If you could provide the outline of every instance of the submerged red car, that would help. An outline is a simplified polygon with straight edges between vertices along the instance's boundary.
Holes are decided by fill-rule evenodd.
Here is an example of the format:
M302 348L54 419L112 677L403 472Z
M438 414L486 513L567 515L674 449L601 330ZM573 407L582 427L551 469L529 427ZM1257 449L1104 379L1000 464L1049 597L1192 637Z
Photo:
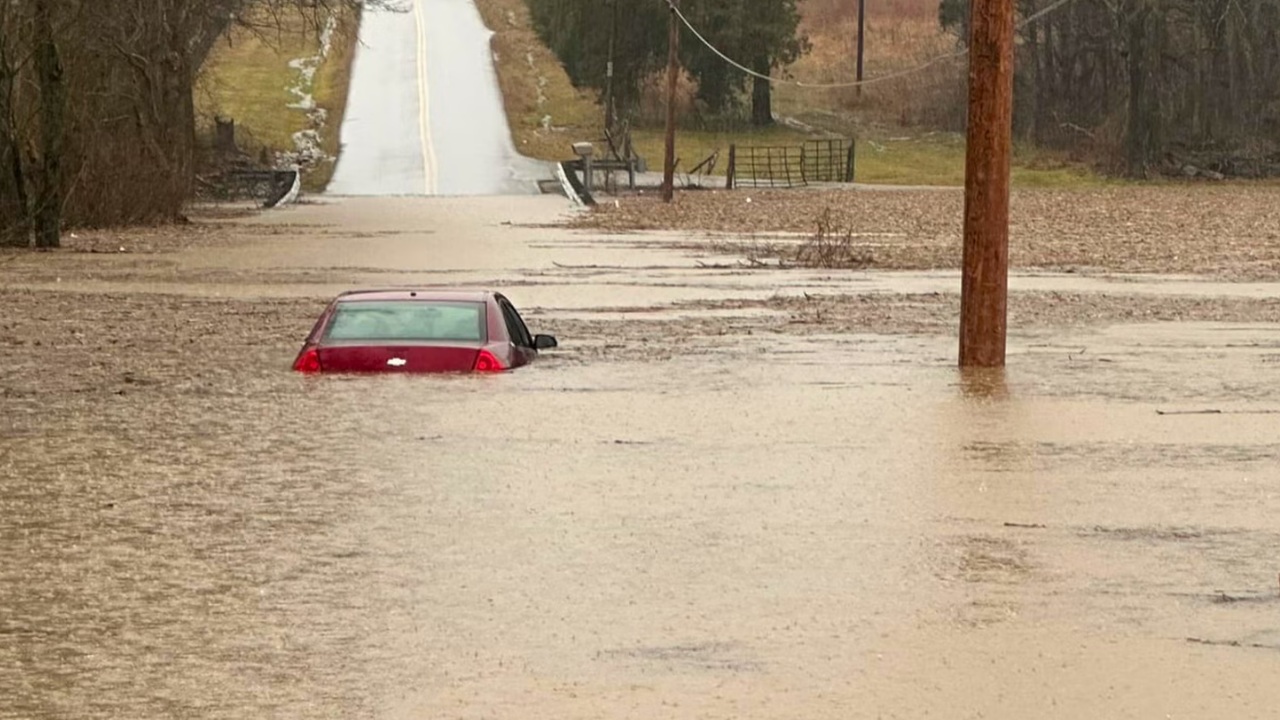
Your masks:
M554 336L531 334L513 304L500 293L476 290L425 289L421 290L372 290L347 292L337 297L318 319L292 366L294 370L306 373L352 373L391 372L408 373L499 372L526 365L536 358L540 350L558 347Z

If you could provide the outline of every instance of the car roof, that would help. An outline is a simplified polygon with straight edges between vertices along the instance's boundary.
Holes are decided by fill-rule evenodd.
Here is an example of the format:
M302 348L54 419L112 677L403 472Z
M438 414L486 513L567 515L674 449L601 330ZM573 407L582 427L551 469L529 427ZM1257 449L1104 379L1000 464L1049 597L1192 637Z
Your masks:
M486 302L496 294L492 291L462 288L405 288L403 289L389 289L355 290L344 292L337 297L337 302L382 301L395 301L476 302Z

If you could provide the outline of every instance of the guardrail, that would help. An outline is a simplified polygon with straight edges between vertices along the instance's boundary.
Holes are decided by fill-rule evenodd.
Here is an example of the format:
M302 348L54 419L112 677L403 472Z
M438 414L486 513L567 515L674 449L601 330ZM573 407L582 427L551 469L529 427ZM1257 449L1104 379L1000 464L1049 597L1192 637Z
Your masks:
M273 208L294 202L300 193L300 174L298 170L230 170L223 176L230 188L247 196L262 199L264 208Z

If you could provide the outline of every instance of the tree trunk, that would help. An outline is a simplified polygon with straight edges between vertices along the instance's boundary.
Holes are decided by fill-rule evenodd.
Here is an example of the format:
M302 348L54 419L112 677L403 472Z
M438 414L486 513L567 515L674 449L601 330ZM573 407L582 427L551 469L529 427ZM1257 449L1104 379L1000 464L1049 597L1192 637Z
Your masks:
M1034 109L1031 115L1031 140L1038 145L1044 145L1047 139L1046 132L1048 125L1048 80L1046 76L1045 65L1046 43L1041 42L1040 24L1033 23L1028 30L1028 44L1032 62ZM1033 13L1038 10L1038 3L1033 3L1027 11Z
M1059 143L1060 133L1056 125L1062 103L1063 85L1057 61L1060 30L1055 32L1056 19L1051 16L1041 21L1044 26L1043 48L1044 58L1043 74L1037 78L1037 82L1044 85L1044 105L1042 119L1050 126L1045 128L1046 136L1051 127L1055 144Z
M13 226L0 234L0 244L9 244L21 247L31 247L31 207L21 149L16 137L11 136L5 139L7 145L6 152L0 152L0 157L9 156L9 173L15 190L14 209L17 215Z
M1116 70L1113 64L1114 56L1109 48L1101 48L1098 54L1103 86L1102 89L1101 104L1097 111L1099 115L1105 115L1112 108L1116 106Z
M170 68L171 76L166 101L172 104L171 146L174 157L174 193L165 212L172 220L180 217L187 198L191 195L194 183L195 170L196 114L194 103L194 76L189 66L181 64Z
M1192 28L1192 36L1193 46L1197 51L1191 62L1194 86L1190 91L1189 106L1190 124L1194 138L1197 142L1203 142L1209 134L1205 108L1205 97L1209 89L1208 75L1205 71L1205 64L1198 51L1205 45L1203 23L1195 22Z
M1126 24L1129 91L1126 142L1126 164L1128 173L1135 177L1145 177L1154 151L1153 144L1155 116L1150 110L1152 92L1148 82L1150 74L1148 63L1148 21L1152 10L1144 4L1129 13Z
M1210 84L1211 93L1209 105L1210 111L1210 124L1205 138L1211 143L1222 138L1226 134L1223 130L1230 112L1228 105L1230 101L1229 88L1230 84L1225 31L1221 23L1216 21L1212 26Z
M62 165L64 148L67 94L63 69L50 15L50 0L35 0L35 32L37 73L40 90L40 164L41 176L38 184L35 214L36 247L53 248L60 246L63 193Z
M758 77L754 79L752 98L752 124L757 127L765 127L773 125L774 121L772 111L771 94L772 86L770 81ZM768 76L771 71L771 64L767 55L760 55L755 60L753 70L758 73Z
M0 172L8 176L13 185L13 202L7 209L0 203L0 220L10 217L9 227L0 232L0 244L8 244L26 247L30 245L31 220L29 198L25 176L21 143L17 133L16 110L13 106L16 72L9 59L9 51L5 44L5 28L0 25ZM5 188L5 181L0 178L0 189Z
M1068 109L1073 111L1066 115L1074 120L1078 118L1077 112L1080 107L1076 84L1076 60L1080 43L1077 31L1076 20L1073 16L1070 21L1065 21L1060 25L1056 43L1064 50L1060 61L1051 66L1050 71L1056 79L1061 91L1060 97Z

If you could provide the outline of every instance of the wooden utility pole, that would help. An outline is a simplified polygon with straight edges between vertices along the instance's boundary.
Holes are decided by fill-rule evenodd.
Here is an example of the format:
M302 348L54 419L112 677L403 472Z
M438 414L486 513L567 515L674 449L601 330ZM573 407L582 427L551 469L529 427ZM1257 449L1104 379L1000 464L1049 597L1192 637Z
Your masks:
M971 0L969 99L964 217L964 234L960 344L960 365L964 367L1004 367L1006 356L1010 166L1014 60L1013 49L1015 14L1014 0Z
M615 120L615 107L613 95L613 88L615 65L615 51L618 16L617 4L619 0L611 0L611 22L608 46L608 55L606 71L605 127L612 136Z
M865 0L858 0L858 25L857 46L856 79L859 84L856 87L856 96L860 98L862 95L862 85L860 84L863 80L865 29Z
M679 68L679 20L677 14L678 0L670 0L669 49L668 65L666 135L664 166L664 176L662 194L664 202L672 202L674 193L675 147L676 96Z

